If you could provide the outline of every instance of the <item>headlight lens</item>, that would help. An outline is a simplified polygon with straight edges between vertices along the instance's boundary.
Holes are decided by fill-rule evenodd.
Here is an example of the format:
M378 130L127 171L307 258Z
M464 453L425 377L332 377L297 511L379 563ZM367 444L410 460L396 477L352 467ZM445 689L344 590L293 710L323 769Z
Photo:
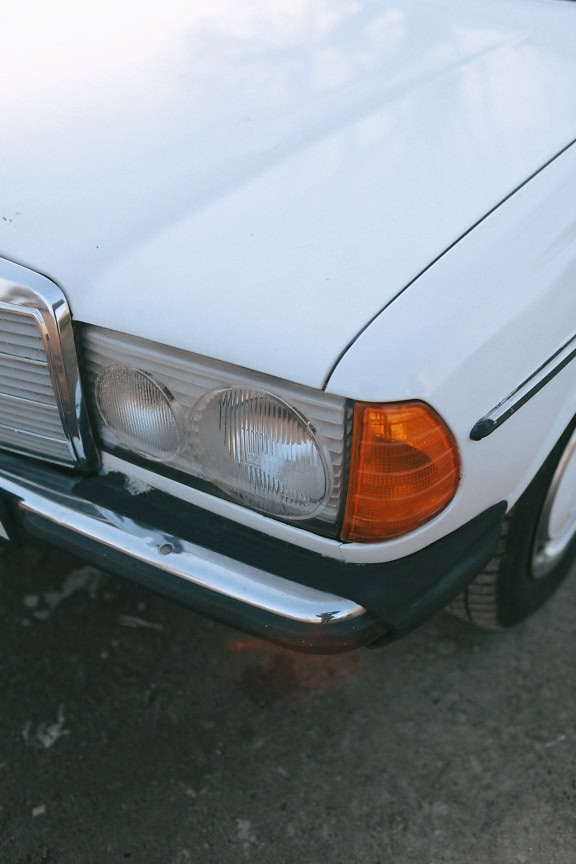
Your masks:
M155 460L155 471L210 493L219 489L222 495L272 516L291 521L299 520L320 533L336 536L345 491L347 430L350 417L348 401L341 397L149 341L108 330L87 326L79 328L84 355L84 365L102 450L130 459L132 455Z
M298 411L276 396L266 392L236 387L230 387L211 392L201 399L193 412L191 445L196 458L203 466L209 479L227 494L247 505L268 513L289 518L310 518L322 507L330 491L329 469L312 427Z
M178 455L183 442L183 426L178 406L169 390L155 381L147 372L123 366L113 366L105 369L99 376L96 383L96 401L103 420L126 446L151 459L168 461Z

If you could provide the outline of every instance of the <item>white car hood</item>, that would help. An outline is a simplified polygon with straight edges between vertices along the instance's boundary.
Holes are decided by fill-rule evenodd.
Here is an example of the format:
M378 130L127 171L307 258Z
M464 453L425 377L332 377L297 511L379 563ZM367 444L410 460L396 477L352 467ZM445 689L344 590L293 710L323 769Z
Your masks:
M322 386L339 356L367 323L431 262L515 188L576 137L576 6L557 0L376 1L359 0L165 0L161 3L21 0L4 8L0 65L0 255L49 275L66 290L76 319L136 334L314 386Z

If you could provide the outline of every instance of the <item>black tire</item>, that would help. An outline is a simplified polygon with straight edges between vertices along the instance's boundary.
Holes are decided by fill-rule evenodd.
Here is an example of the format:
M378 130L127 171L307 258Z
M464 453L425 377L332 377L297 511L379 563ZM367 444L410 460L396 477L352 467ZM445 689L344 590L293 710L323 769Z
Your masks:
M552 595L568 574L576 556L576 522L570 522L569 528L562 536L561 553L551 555L552 541L545 542L545 537L550 537L551 511L553 503L557 499L561 480L570 483L567 465L576 465L576 422L572 422L528 488L505 518L496 554L484 570L447 609L451 614L487 629L501 630L515 625L536 611Z

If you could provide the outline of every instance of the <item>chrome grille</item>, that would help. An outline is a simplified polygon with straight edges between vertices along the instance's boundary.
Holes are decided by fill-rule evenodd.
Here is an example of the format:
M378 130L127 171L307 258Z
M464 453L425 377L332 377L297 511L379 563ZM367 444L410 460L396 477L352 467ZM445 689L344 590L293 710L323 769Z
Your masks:
M0 448L70 466L85 468L94 463L95 451L88 426L78 379L77 365L68 306L60 289L47 278L0 258Z
M35 316L31 313L3 311L0 315L0 445L25 453L30 453L66 463L72 463L69 442L62 424L59 408L55 398L50 370L41 335Z
M264 388L279 396L300 411L312 424L322 440L332 472L332 491L322 510L315 518L332 524L338 517L344 482L344 465L346 401L340 397L262 375L221 362L206 359L194 354L112 331L91 327L82 327L82 350L85 370L87 374L87 391L94 406L94 415L99 414L94 402L95 384L99 374L107 367L115 365L127 365L147 372L169 389L177 401L190 411L197 401L208 392L221 387L236 386ZM170 462L170 467L202 479L204 470L188 447ZM101 423L99 431L104 448L112 451L122 447L112 430ZM160 465L154 462L154 470L160 470Z

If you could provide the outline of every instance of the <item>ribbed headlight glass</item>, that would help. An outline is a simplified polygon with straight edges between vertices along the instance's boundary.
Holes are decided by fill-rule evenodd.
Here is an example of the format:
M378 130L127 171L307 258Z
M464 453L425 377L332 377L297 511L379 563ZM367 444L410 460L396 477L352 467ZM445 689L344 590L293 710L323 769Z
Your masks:
M192 416L191 444L196 458L202 465L208 478L231 497L267 513L287 518L309 518L321 508L331 490L330 477L326 459L312 427L299 412L277 396L258 390L231 387L209 392L197 405Z
M342 505L346 473L345 452L350 419L348 402L342 397L329 393L121 333L88 326L80 328L86 379L101 451L125 461L155 460L150 468L157 477L169 477L169 481L158 480L159 487L173 482L184 483L200 491L192 496L207 508L220 506L208 498L219 488L222 496L279 519L304 521L311 529L335 536Z
M120 441L129 448L151 459L168 461L178 455L183 442L184 432L180 409L169 390L154 380L151 375L144 371L124 366L111 366L102 371L96 382L96 401L104 422L112 429Z

